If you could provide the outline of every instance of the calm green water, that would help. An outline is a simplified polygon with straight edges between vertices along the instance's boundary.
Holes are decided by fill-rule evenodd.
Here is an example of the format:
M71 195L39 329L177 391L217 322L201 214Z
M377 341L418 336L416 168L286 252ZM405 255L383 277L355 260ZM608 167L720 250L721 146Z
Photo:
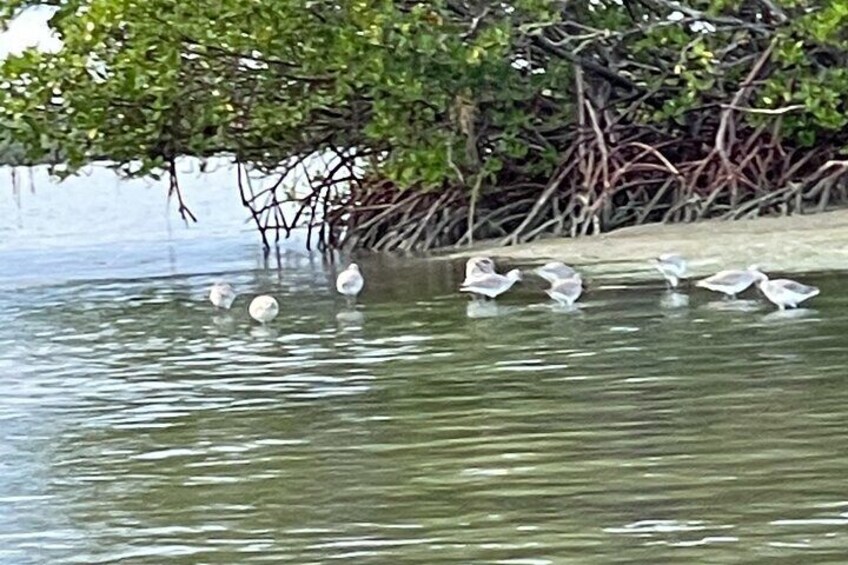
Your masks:
M761 301L727 303L699 289L690 291L688 304L654 284L611 288L596 280L579 312L554 310L532 277L498 303L478 307L456 292L463 265L435 261L364 258L360 262L369 281L358 308L350 311L332 290L333 267L291 249L282 255L280 268L265 268L252 237L212 237L202 228L175 245L150 237L143 241L28 248L19 243L0 253L0 563L513 563L783 563L848 561L848 403L846 336L848 320L842 275L824 273L805 276L823 291L801 314L777 315ZM247 295L272 292L281 303L281 316L265 330L249 322L244 295L229 313L213 313L205 299L208 283L222 275Z

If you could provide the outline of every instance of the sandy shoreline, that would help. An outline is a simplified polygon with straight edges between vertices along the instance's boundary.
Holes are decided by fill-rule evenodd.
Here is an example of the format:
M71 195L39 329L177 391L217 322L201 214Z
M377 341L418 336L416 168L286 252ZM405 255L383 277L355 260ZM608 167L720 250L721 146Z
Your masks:
M687 224L637 226L599 235L576 239L562 238L549 239L507 247L490 242L482 242L472 247L446 253L446 258L460 258L482 253L492 256L504 264L536 264L551 260L559 260L581 267L588 274L606 278L639 279L654 278L658 275L648 264L649 259L665 252L679 252L688 259L692 276L703 276L725 268L741 268L754 263L766 272L789 273L848 269L848 209L817 214L734 221L709 221Z

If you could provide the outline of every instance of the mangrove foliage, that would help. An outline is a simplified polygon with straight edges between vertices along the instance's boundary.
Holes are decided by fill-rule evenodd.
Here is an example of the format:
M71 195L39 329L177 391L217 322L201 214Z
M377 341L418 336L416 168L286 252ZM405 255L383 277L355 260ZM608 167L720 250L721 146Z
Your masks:
M50 26L64 44L57 53L27 51L4 61L0 70L0 123L30 162L53 160L56 174L73 174L89 162L106 160L127 176L168 176L172 193L181 196L175 161L184 155L205 158L224 154L239 164L234 182L267 243L304 224L318 245L387 249L424 249L494 238L508 244L540 237L590 234L634 224L791 213L820 209L846 200L848 127L848 0L511 0L507 1L261 0L6 0L0 8L0 22L8 23L22 10L41 4L55 7ZM192 219L188 205L179 198L181 214ZM273 180L257 187L258 173Z

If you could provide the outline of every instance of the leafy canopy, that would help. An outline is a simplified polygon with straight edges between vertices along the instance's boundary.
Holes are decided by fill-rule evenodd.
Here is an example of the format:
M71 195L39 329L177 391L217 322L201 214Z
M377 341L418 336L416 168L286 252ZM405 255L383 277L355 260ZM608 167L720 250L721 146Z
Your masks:
M6 59L0 68L0 121L32 161L58 156L69 174L92 160L107 159L129 175L157 174L176 156L230 153L270 170L288 158L333 149L355 151L403 186L435 186L479 171L495 175L506 162L519 163L526 174L549 173L557 159L557 129L573 125L580 108L575 108L575 67L582 67L592 83L622 94L609 97L610 108L632 121L672 128L681 126L692 109L728 101L739 88L757 54L774 41L775 57L751 104L765 109L800 103L806 111L786 115L786 133L810 145L846 128L848 81L848 3L844 0L696 0L682 13L666 0L565 2L553 0L474 1L304 0L7 0L0 8L0 22L7 23L21 10L39 4L57 7L49 24L65 44L56 54L30 51Z

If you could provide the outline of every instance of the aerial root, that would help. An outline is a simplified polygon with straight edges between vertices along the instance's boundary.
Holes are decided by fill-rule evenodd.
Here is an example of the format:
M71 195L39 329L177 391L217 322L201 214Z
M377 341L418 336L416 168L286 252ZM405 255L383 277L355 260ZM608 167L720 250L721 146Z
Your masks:
M291 170L306 163L303 157L274 172L278 179L265 189L256 189L244 164L238 163L239 188L243 200L269 248L272 235L288 237L295 229L306 228L308 245L321 249L354 248L381 251L424 251L442 247L466 245L476 240L493 239L509 246L543 237L578 236L610 231L621 227L653 223L688 222L713 218L729 220L820 211L848 200L848 161L835 160L836 148L821 145L804 151L783 147L775 127L741 128L730 111L721 115L727 130L738 132L710 145L692 137L671 140L642 127L606 123L607 118L586 100L586 131L574 130L548 180L528 179L516 164L492 182L481 184L472 207L472 191L460 181L435 187L402 187L372 171L363 174L356 152L338 153L324 163L322 173L306 172L308 189L299 193L291 187Z

